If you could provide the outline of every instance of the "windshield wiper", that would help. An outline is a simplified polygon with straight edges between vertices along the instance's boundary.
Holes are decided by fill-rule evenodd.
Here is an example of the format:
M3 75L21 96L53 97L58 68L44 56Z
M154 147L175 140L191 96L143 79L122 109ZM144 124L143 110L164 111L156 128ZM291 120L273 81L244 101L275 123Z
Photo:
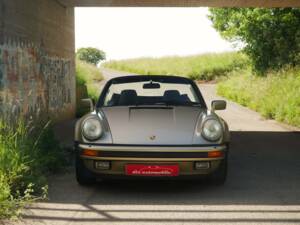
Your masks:
M200 106L202 105L198 102L184 102L168 101L163 101L161 102L157 102L151 103L143 102L145 103L138 102L135 104L133 105L137 106L152 105L157 105L174 106Z
M168 101L163 101L165 102L160 102L154 103L157 105L176 106L201 106L201 104L197 102L184 102Z
M181 105L194 106L200 106L202 105L198 102L185 102L180 104L183 104Z

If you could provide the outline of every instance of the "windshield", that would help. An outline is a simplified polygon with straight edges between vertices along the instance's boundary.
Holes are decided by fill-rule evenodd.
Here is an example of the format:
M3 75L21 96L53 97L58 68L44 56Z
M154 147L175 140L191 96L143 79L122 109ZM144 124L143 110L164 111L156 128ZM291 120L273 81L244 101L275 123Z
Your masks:
M109 88L108 88L104 98L104 106L108 107L117 106L127 106L150 105L168 105L189 106L200 105L200 101L191 84L185 83L173 83L153 81L142 81L126 83L112 83Z

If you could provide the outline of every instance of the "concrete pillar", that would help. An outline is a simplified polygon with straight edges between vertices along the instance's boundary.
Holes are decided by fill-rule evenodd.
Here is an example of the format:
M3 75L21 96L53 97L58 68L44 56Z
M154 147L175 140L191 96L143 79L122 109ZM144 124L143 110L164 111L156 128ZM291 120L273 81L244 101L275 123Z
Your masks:
M21 114L34 119L41 117L50 117L52 120L57 121L74 117L75 113L75 65L74 60L75 56L74 29L74 8L68 8L55 0L0 0L0 112L11 117L16 117Z

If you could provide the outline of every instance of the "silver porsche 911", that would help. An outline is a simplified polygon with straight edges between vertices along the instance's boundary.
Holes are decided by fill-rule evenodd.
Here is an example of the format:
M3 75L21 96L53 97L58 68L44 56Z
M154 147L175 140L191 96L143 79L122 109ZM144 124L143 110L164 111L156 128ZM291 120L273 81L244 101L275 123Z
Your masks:
M92 110L77 122L75 130L76 166L76 176L78 183L84 185L93 183L97 178L135 178L139 177L174 178L192 178L196 179L204 177L216 184L222 184L226 181L229 138L228 126L225 121L216 114L214 110L221 110L226 108L226 102L221 100L213 101L209 110L196 84L191 80L186 78L173 76L145 76L139 75L114 78L107 82L95 107L91 104Z

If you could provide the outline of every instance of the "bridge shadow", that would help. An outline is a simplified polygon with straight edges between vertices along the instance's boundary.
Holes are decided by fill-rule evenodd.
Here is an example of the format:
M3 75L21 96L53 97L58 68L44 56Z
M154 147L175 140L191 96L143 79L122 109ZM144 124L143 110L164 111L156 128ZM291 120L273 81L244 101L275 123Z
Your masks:
M66 213L70 211L83 215L88 212L93 213L92 217L80 216L77 220L83 222L101 221L124 222L168 222L181 221L176 215L181 213L192 214L191 217L181 220L187 222L245 222L249 221L256 222L300 222L300 218L294 216L300 213L300 132L256 132L231 132L232 138L232 143L230 148L228 180L224 186L215 187L204 182L194 181L118 181L99 183L91 187L81 187L76 183L73 172L67 175L55 177L50 186L50 202L38 207L33 205L30 209L43 211L48 210L55 212L61 210ZM291 217L272 219L259 217L250 219L246 216L235 219L229 216L233 213L264 213L288 213ZM67 217L57 217L54 212L51 216L25 215L25 218L32 219L36 218L48 220L67 220ZM175 218L169 217L145 218L140 215L149 213L166 214L175 214ZM204 213L219 213L229 215L221 219L201 217L196 217ZM70 208L65 206L61 209L56 205L69 204ZM132 215L128 217L115 216L128 214ZM130 218L133 214L141 216ZM75 209L74 210L74 204L79 206Z

